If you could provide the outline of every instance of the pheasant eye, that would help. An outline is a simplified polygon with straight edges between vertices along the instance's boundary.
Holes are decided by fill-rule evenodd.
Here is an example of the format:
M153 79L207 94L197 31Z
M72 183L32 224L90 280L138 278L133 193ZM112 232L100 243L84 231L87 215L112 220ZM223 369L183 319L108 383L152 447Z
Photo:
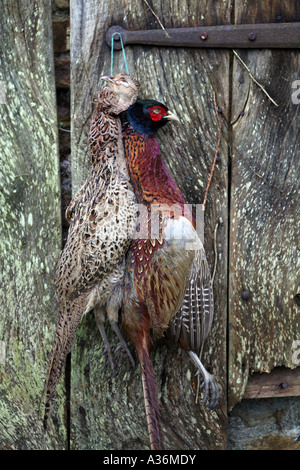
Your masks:
M119 85L122 85L126 87L129 87L129 84L126 82L122 80L119 80L115 82Z

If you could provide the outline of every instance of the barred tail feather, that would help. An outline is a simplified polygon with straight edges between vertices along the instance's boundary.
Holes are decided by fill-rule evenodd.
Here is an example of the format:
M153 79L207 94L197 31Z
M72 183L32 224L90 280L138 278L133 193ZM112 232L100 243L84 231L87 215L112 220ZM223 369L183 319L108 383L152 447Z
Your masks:
M50 403L55 393L57 385L62 373L62 370L66 361L66 357L71 350L73 346L77 330L85 310L86 302L86 293L72 302L66 302L62 305L59 313L54 342L50 354L48 364L48 368L45 382L44 391L42 396L43 398L46 392L44 412L44 427L46 430L47 421L50 409Z
M157 390L153 368L149 355L148 346L144 337L142 349L139 355L142 371L142 377L145 406L151 450L164 450L164 446L162 432L160 422L160 414Z
M57 385L61 375L62 369L64 365L67 354L63 353L59 349L57 344L54 344L51 353L50 352L51 361L49 365L46 382L45 383L43 397L46 393L45 399L43 424L45 429L47 428L47 421L49 416L50 410L50 403L55 393Z

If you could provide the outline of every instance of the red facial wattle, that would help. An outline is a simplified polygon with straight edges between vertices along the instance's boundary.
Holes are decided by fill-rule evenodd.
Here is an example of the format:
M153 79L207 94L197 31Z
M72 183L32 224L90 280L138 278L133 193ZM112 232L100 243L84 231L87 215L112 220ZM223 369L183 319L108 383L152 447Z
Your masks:
M154 121L160 121L162 118L163 117L167 115L167 112L163 107L156 105L152 107L150 107L148 108L150 115L151 120Z

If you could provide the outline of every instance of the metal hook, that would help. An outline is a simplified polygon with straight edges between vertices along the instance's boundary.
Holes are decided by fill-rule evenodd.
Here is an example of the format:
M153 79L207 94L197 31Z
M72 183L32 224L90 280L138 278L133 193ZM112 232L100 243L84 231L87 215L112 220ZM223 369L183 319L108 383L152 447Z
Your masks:
M121 34L118 32L114 32L111 39L111 76L113 76L113 62L114 46L113 48L114 42L114 36L117 35L118 35L120 40L123 53L124 61L127 75L128 74L129 74L128 68L125 51Z

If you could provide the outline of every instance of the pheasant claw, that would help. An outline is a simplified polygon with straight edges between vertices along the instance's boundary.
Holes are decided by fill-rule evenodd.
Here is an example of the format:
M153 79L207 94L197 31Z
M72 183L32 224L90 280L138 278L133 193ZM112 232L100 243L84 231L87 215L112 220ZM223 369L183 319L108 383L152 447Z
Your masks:
M129 349L125 340L122 335L116 322L113 321L109 318L110 323L113 329L119 340L119 343L116 349L115 348L115 352L120 349L123 349L126 353L129 360L132 365L133 368L135 368L135 362Z
M104 326L101 322L98 326L104 345L104 349L103 354L105 355L109 362L112 370L112 374L114 378L116 375L114 362L112 353L110 345L105 331Z
M218 403L219 397L219 393L218 386L216 382L214 377L206 370L199 358L193 351L188 351L189 356L193 363L198 369L195 375L201 373L203 381L202 380L201 388L204 388L204 396L200 404L205 405L208 400L209 411L213 411L216 407Z

